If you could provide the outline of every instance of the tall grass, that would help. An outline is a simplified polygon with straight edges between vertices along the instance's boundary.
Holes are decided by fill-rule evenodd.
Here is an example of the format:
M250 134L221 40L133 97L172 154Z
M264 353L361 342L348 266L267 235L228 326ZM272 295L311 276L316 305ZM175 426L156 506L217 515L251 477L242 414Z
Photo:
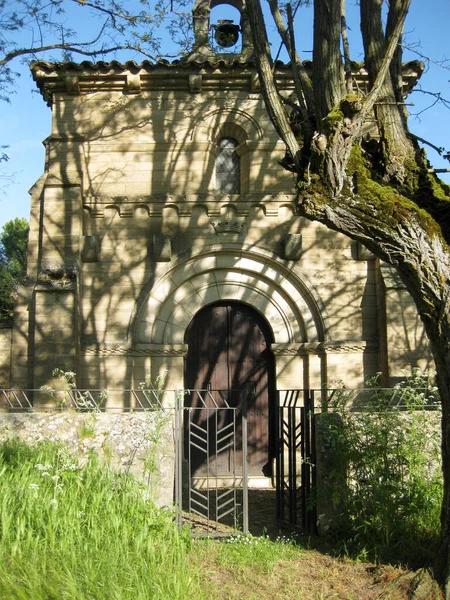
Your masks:
M186 558L190 542L174 525L171 513L157 510L145 496L135 479L107 471L93 455L81 469L63 447L45 443L32 448L16 440L0 445L0 598L6 600L97 600L184 599L190 597L190 590L195 585L194 576Z

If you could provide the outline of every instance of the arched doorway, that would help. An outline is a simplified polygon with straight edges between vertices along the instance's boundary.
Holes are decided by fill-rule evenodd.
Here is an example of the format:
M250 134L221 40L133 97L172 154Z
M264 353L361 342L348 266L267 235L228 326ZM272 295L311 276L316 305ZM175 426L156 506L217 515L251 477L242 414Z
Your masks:
M248 428L247 457L248 473L250 477L272 476L272 460L274 456L274 407L275 379L273 355L269 347L274 337L267 322L258 312L249 306L239 302L225 301L208 305L197 313L186 330L185 341L188 347L185 363L184 387L188 390L199 389L208 389L219 398L225 394L228 404L238 409L238 415L242 408L242 390L247 389L247 418ZM185 403L196 408L196 394L187 394ZM238 425L236 433L238 453L242 451L241 431ZM219 467L225 476L228 467L225 459ZM205 419L205 412L198 411L198 420ZM202 464L196 464L197 473L201 474Z

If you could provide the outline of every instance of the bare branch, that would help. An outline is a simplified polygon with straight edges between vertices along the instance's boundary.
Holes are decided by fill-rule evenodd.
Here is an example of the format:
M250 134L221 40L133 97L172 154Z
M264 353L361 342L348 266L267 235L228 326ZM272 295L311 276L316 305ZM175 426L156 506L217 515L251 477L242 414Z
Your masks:
M435 99L425 108L416 113L411 113L416 117L425 112L431 108L438 103L442 103L446 108L450 110L450 100L442 97L441 92L432 92L427 90L423 90L419 84L414 90L414 93L421 93L425 95L429 95Z
M450 59L446 59L442 61L436 61L414 49L409 45L402 43L402 47L415 54L427 62L444 69L450 71L450 66L445 65L444 63L449 61L448 60Z
M306 73L301 60L296 51L294 27L294 20L291 3L287 3L288 29L291 48L291 64L295 88L301 114L304 122L308 122L311 117L314 113L313 108L313 102L311 84L309 77Z
M415 140L427 145L432 148L441 155L446 150L442 147L438 147L435 145L428 141L423 138L411 133L408 133L408 136Z
M0 68L14 59L21 56L38 54L54 50L63 50L68 52L72 52L89 57L95 57L100 55L109 54L122 50L134 50L142 54L151 60L155 61L156 59L139 46L121 45L93 50L87 50L83 48L93 43L93 42L75 44L53 44L36 48L24 48L15 50L6 55L0 62Z

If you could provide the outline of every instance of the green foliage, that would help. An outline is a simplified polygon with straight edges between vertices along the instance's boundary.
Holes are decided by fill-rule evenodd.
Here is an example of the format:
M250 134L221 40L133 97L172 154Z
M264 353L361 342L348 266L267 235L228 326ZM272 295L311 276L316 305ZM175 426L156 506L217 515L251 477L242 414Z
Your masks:
M47 443L30 447L16 440L0 445L0 600L34 599L103 600L183 599L190 597L195 575L187 563L186 557L191 541L176 528L170 512L158 510L148 499L135 479L109 471L98 464L94 455L81 468L62 446Z
M429 212L436 220L439 224L448 243L450 237L450 228L448 224L448 216L450 205L450 186L441 181L435 174L428 172L426 168L422 168L418 180L418 184L414 198L417 204Z
M119 51L131 50L133 57L138 53L154 61L168 54L161 54L161 31L163 27L167 28L175 44L172 57L179 56L192 45L191 14L182 9L190 4L185 0L165 1L140 0L130 7L130 3L119 0L105 0L101 2L54 0L47 2L43 0L7 0L0 0L0 100L9 101L11 90L18 75L13 66L18 60L40 58L54 62L73 60L75 56L96 60L114 56ZM89 21L89 33L82 26L78 32L72 25L80 15L85 21Z
M147 399L150 405L156 407L161 407L163 400L164 392L168 375L168 371L166 370L156 376L154 380L149 376L146 377L145 381L139 383L138 388L143 392Z
M419 564L431 560L438 538L442 497L442 476L440 458L440 434L438 414L429 410L428 401L423 389L423 379L416 374L401 384L403 409L390 406L390 397L372 381L373 393L363 407L352 407L345 389L341 390L340 399L335 409L340 417L329 429L333 438L333 447L338 458L336 471L330 475L334 480L332 500L339 514L334 533L346 550L372 560L408 561Z
M326 132L330 135L336 130L343 121L345 116L340 106L338 106L333 108L330 112L323 120L324 127Z
M76 373L72 371L64 371L56 367L52 372L52 377L61 383L58 390L49 385L41 385L40 391L53 399L56 405L60 408L70 408L73 404L74 399L76 402L76 409L79 411L96 412L100 412L101 405L106 402L108 395L106 389L99 393L95 400L89 390L81 393L76 391Z
M15 298L18 286L24 281L26 273L28 234L29 227L26 219L16 218L7 222L2 229L0 236L0 322L7 322L12 318Z
M139 445L147 448L146 456L143 463L144 473L146 474L147 486L153 496L156 492L156 488L160 474L161 446L162 439L164 432L172 420L172 416L171 412L163 409L163 399L165 387L168 375L168 371L164 371L153 380L148 375L144 382L140 383L138 387L143 392L152 408L145 411L148 422L148 427L140 440ZM138 446L136 444L130 463L130 465L137 451Z

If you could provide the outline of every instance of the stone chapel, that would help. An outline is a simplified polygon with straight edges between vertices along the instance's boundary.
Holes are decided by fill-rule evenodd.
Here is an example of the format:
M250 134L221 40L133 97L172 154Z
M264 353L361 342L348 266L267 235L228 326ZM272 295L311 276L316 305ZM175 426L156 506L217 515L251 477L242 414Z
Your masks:
M276 389L331 387L338 379L351 388L363 386L366 379L381 371L381 382L388 387L416 366L425 371L431 364L425 335L413 303L394 271L353 240L297 216L294 177L279 165L286 151L267 115L259 84L243 0L225 2L240 12L240 23L211 23L210 12L221 0L197 0L193 10L196 42L192 55L174 62L33 63L31 69L36 84L52 112L52 129L47 140L44 172L31 191L31 214L27 280L17 306L12 333L10 370L1 383L3 388L34 389L51 382L53 368L75 372L79 389L133 389L146 379L168 371L167 388L229 389L251 383L256 394L272 395ZM280 93L288 95L294 91L289 65L276 63L276 76ZM413 63L404 66L405 95L420 74ZM353 75L364 86L364 67ZM377 135L369 122L366 135ZM211 40L211 32L216 31L216 46Z

